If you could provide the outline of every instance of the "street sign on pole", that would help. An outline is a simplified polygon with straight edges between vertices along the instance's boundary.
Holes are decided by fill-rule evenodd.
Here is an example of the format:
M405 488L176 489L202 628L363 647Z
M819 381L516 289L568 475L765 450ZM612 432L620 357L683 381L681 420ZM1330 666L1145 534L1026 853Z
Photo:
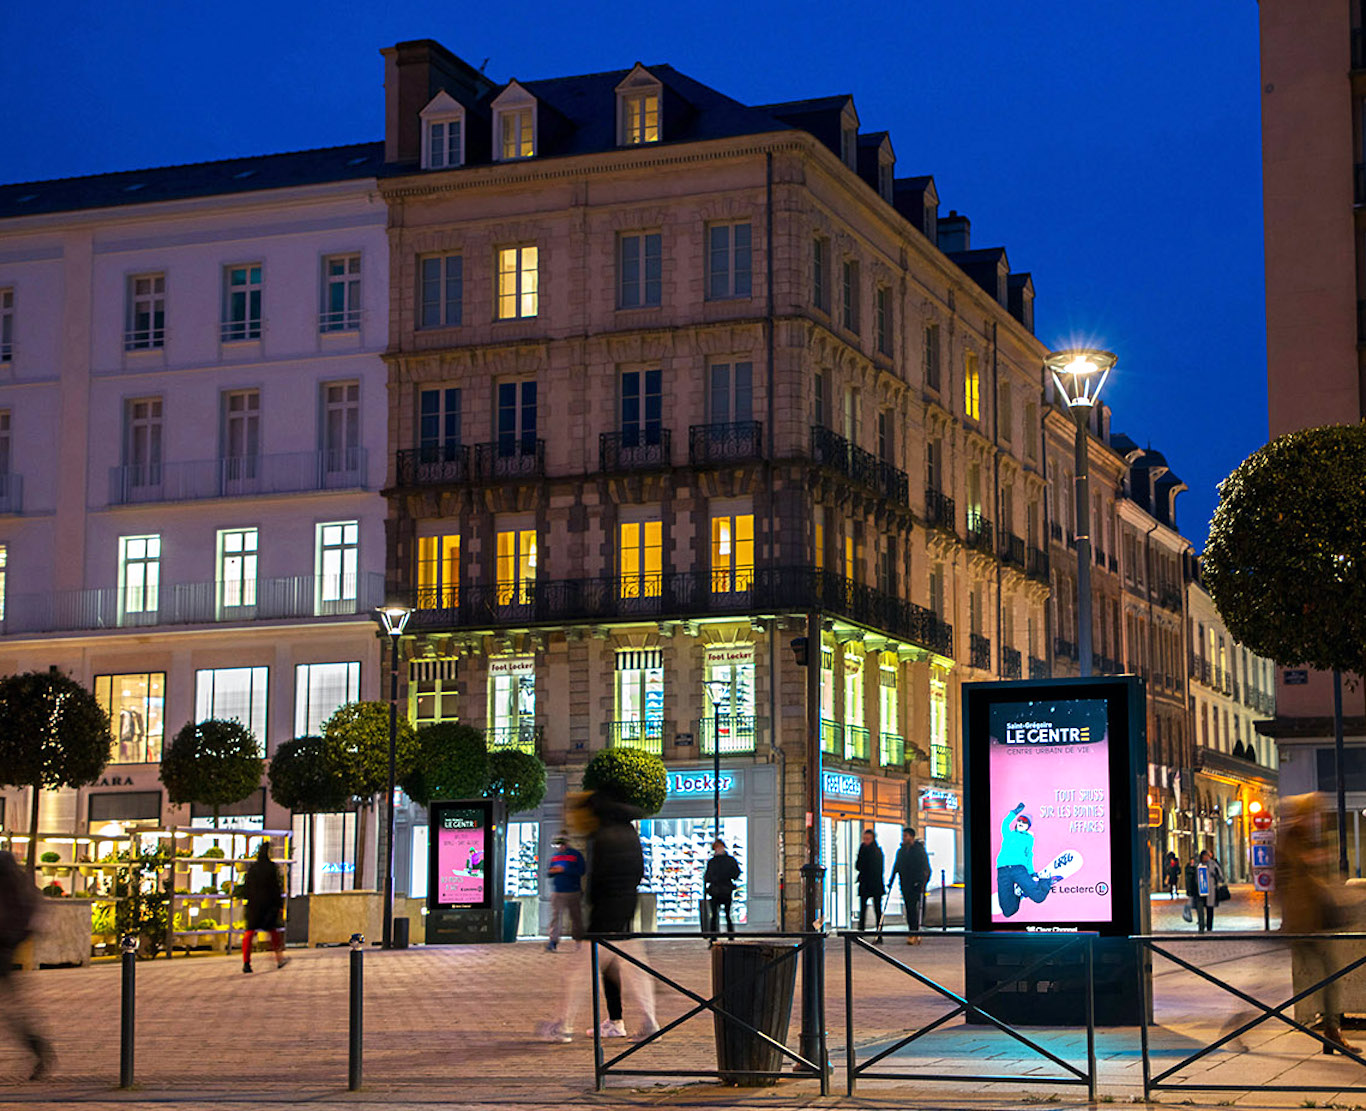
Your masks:
M1254 890L1261 892L1275 891L1275 835L1271 830L1258 828L1251 833L1250 860Z

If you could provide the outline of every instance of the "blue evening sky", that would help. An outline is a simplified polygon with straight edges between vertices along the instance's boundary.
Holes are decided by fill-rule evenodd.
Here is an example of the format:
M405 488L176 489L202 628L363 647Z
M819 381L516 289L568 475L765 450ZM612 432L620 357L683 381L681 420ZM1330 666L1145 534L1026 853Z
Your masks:
M1152 0L1137 5L1098 0L902 2L855 5L808 2L648 4L618 2L515 4L236 1L228 6L143 1L0 4L0 41L8 44L0 89L6 123L0 182L58 177L379 139L383 131L382 47L409 38L433 37L498 80L553 77L664 61L746 103L853 93L864 128L890 130L901 175L934 173L945 213L952 207L972 218L974 246L1006 245L1013 268L1034 274L1038 336L1053 347L1080 337L1110 347L1121 359L1107 391L1117 429L1161 450L1191 489L1178 502L1178 520L1198 548L1203 544L1219 481L1266 438L1257 7L1251 0Z

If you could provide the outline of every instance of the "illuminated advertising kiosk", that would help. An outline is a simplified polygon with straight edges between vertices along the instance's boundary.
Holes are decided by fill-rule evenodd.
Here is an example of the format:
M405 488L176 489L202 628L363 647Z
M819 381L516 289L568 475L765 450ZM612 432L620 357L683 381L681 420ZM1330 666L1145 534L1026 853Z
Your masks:
M429 839L426 941L430 944L489 942L502 941L504 825L498 801L482 799L433 801L429 807Z
M1001 986L986 1008L999 1016L1040 1024L1075 1022L1081 1013L1078 1001L1084 955L1078 946L1022 977L1022 972L1068 932L1097 934L1094 959L1096 1021L1105 1025L1136 1024L1140 998L1132 935L1146 932L1149 919L1146 788L1147 766L1143 685L1136 676L965 684L963 721L965 762L966 908L970 936L964 951L969 996Z

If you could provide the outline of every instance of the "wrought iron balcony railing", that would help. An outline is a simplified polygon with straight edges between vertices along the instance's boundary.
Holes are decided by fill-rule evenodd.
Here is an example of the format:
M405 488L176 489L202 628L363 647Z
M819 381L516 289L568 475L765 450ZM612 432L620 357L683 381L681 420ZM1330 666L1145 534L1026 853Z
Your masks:
M1020 651L1007 646L1002 646L1001 653L1001 674L1003 679L1022 679L1022 656Z
M719 747L722 755L733 753L746 753L755 751L756 720L753 716L722 714L719 720ZM701 744L701 754L710 756L715 752L714 739L718 729L718 723L714 715L709 715L697 721L697 729Z
M206 460L124 465L110 468L109 504L115 505L254 496L362 488L366 485L367 453L361 446L342 450L230 457Z
M847 439L820 425L811 426L811 456L819 465L832 468L852 480L899 504L908 504L909 481L906 473L893 465L850 443Z
M861 725L845 724L844 729L844 758L848 760L868 760L869 730Z
M969 509L967 516L967 531L966 542L968 547L991 554L994 550L994 529L991 521L983 516L980 512Z
M843 755L843 743L841 726L837 722L822 718L820 724L821 751L826 754L839 756Z
M1049 524L1051 539L1056 542L1061 543L1063 535L1061 523L1054 521Z
M661 469L671 467L671 433L669 429L630 429L600 434L599 466L604 473Z
M1032 680L1042 680L1050 677L1050 670L1046 660L1033 656L1029 656L1029 678Z
M470 475L470 455L469 446L451 443L438 445L427 445L415 449L401 450L396 453L396 485L402 487L418 485L436 485L468 482Z
M970 634L969 647L969 661L971 666L981 669L988 670L992 667L991 652L991 644L989 639L982 634Z
M528 723L501 727L490 727L485 730L486 747L490 750L516 750L539 755L543 750L543 726Z
M1023 539L1009 532L1002 532L1001 537L1001 554L1003 562L1023 570L1026 566L1026 547Z
M1027 558L1026 573L1030 577L1040 581L1047 582L1049 578L1050 565L1048 552L1037 548L1029 548Z
M905 739L899 734L888 732L881 732L879 740L879 763L885 767L903 767L906 762L906 748Z
M1116 556L1112 553L1107 555L1107 563L1109 571L1113 573L1118 573L1118 561Z
M651 720L627 720L611 722L609 728L609 746L616 748L630 748L650 752L656 755L662 755L663 727L663 720L653 719Z
M751 461L762 457L762 427L760 422L754 421L696 425L689 427L689 460L694 465L712 465L725 463Z
M473 454L474 468L473 477L475 481L482 481L542 477L545 473L545 440L526 437L503 437L493 442L475 444Z
M925 494L926 514L926 523L931 527L938 528L956 535L956 511L954 499L946 495L934 487L928 487Z
M1078 649L1076 643L1061 637L1055 637L1054 652L1055 656L1069 659L1075 661L1078 659Z

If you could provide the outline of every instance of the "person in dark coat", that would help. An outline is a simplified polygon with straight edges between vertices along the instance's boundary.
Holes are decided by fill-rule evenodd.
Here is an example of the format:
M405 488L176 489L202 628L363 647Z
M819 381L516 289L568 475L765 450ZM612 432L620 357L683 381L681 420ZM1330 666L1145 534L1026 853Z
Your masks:
M715 933L719 931L720 910L724 909L728 934L733 934L732 907L734 892L740 873L738 862L728 852L725 842L718 838L713 843L713 857L708 861L704 874L704 888L707 896L709 909L709 931Z
M882 929L882 900L886 890L884 879L885 862L883 852L877 844L874 831L865 828L855 862L859 903L858 930L864 930L867 902L872 899L877 929Z
M41 902L41 896L29 877L9 852L0 850L0 1016L16 1038L25 1044L33 1054L35 1062L30 1074L32 1080L41 1079L49 1073L54 1057L51 1045L38 1031L23 1000L13 973L15 949L32 934Z
M1164 864L1164 884L1169 891L1170 897L1174 900L1181 881L1181 867L1176 852L1169 851Z
M914 934L920 929L920 909L924 891L932 874L927 851L924 843L917 839L915 828L906 827L903 831L903 841L894 860L893 875L900 883L905 913L907 929ZM919 936L908 936L906 944L918 944L921 940Z
M261 930L269 933L278 968L282 968L289 960L284 955L284 933L281 918L284 902L283 889L278 869L270 857L269 840L263 840L252 863L247 871L244 883L246 903L246 929L243 939L243 973L252 973L251 955L255 934Z

